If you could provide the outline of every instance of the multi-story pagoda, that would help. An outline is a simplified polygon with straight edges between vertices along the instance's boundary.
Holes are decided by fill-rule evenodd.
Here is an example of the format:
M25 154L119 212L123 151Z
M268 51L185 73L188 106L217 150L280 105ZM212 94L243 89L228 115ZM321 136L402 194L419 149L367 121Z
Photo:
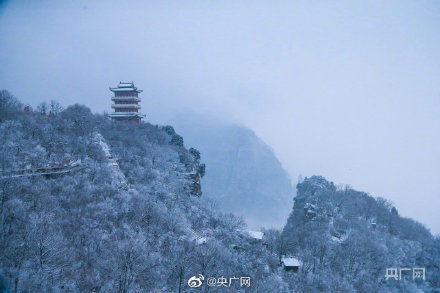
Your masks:
M120 82L118 86L110 89L114 94L112 98L113 103L111 107L113 108L114 112L108 115L111 118L120 121L125 121L138 123L146 116L139 112L141 107L139 103L140 101L138 94L142 92L142 90L139 90L135 87L133 82L130 83Z

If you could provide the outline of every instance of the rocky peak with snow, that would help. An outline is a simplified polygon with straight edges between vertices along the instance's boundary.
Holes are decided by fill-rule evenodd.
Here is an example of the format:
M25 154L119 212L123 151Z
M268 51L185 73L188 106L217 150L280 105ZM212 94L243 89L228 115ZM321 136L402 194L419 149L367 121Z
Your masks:
M281 235L281 252L286 255L293 255L302 261L302 268L297 276L288 280L291 287L301 292L310 292L317 288L322 291L330 292L355 291L361 292L388 291L412 292L436 288L440 285L438 261L440 255L439 238L434 237L424 226L410 219L401 217L393 205L382 198L375 198L368 194L348 188L336 188L333 183L320 176L312 176L297 184L297 194L292 211ZM384 280L385 269L391 267L426 267L426 281L415 280L402 281ZM306 277L310 274L314 275L313 282Z

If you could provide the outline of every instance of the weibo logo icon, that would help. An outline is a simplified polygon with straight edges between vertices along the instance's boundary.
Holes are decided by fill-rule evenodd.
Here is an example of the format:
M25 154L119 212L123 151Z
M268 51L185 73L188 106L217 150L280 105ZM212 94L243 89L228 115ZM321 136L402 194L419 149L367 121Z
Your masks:
M202 284L203 279L204 281L204 276L200 274L198 274L198 277L194 276L189 279L188 282L188 286L192 288L197 288L201 286Z

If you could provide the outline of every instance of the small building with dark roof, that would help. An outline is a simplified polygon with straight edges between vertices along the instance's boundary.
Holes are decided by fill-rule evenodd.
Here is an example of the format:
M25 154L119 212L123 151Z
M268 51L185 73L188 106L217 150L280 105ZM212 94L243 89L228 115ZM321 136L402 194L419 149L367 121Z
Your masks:
M281 259L281 266L282 266L284 270L289 271L298 272L301 265L300 261L297 258L293 257L287 257L283 256Z

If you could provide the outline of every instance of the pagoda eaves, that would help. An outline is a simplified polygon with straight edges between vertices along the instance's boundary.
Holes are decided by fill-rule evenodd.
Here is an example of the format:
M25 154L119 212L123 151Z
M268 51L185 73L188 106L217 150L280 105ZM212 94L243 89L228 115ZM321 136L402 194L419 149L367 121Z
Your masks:
M113 119L120 121L127 121L139 123L146 115L139 112L141 107L139 103L141 101L138 95L143 90L139 90L135 87L133 82L129 83L124 82L120 82L118 86L114 88L109 88L115 95L110 99L114 102L111 107L115 111L107 116Z

